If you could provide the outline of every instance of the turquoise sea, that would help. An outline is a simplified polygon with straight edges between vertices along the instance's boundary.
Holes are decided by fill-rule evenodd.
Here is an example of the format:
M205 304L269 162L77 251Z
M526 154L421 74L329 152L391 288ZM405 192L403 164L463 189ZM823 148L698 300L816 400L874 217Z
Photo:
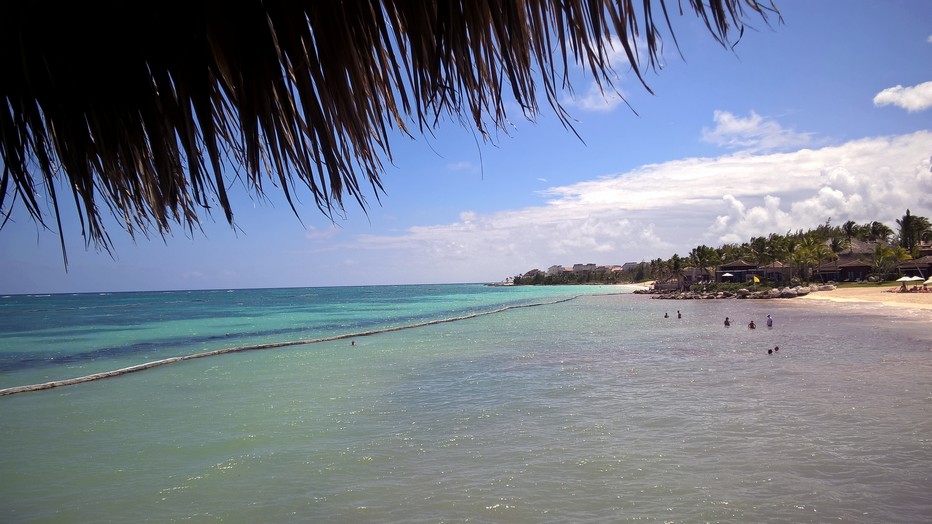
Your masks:
M0 522L743 522L932 522L932 311L898 310L896 317L876 306L796 300L657 301L623 286L502 287L449 285L195 291L0 297L0 389L77 377L167 358L220 349L341 338L187 360L113 378L41 391L0 396ZM772 329L764 327L767 313L776 320Z

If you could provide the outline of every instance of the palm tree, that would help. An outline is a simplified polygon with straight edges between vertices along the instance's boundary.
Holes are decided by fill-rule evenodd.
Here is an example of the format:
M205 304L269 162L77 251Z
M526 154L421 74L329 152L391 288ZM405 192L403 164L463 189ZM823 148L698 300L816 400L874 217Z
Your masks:
M893 235L893 230L889 227L882 223L877 221L870 222L870 240L888 242L889 237Z
M768 237L767 247L766 249L768 258L771 262L776 261L784 261L788 254L788 241L786 236L774 233Z
M853 244L851 241L853 236L855 236L857 228L857 224L852 220L848 220L843 224L842 229L845 235L849 249L849 254L853 253Z
M886 278L895 262L893 262L894 251L890 246L883 243L879 243L874 246L872 254L872 258L871 262L874 273L882 280Z
M807 249L808 260L807 261L812 267L816 267L827 261L831 260L836 256L825 243L819 242Z
M841 237L835 237L831 238L828 246L833 256L832 260L837 260L840 253L850 246L850 239L846 239Z
M806 280L806 266L810 258L806 249L802 248L796 248L790 255L790 259L800 280Z
M798 244L791 254L791 258L798 269L800 278L808 281L809 267L819 264L823 260L830 256L830 252L827 247L822 243L813 235L804 235L800 239Z
M932 231L932 224L927 217L912 215L908 208L904 216L896 221L899 227L899 245L913 254L918 254L918 244L923 241L928 239Z
M764 265L771 261L768 248L768 239L763 237L753 237L749 245L749 249L751 256L752 262L758 265Z
M690 262L696 267L705 272L709 278L715 274L715 267L721 264L721 260L718 253L715 249L705 245L699 245L691 250L689 257Z
M674 254L668 261L668 266L670 270L672 276L677 279L678 288L682 290L684 286L683 269L683 260L678 254Z
M842 229L846 237L850 241L854 235L857 227L857 223L852 220L848 220L842 225Z
M280 189L297 214L294 203L302 191L327 216L342 209L347 199L366 209L365 184L380 195L383 163L391 160L389 133L430 134L443 120L464 121L485 138L509 129L508 96L530 120L540 113L538 98L543 98L569 129L573 121L559 102L560 89L568 88L569 64L580 64L604 90L612 90L617 67L606 59L619 43L633 71L649 92L642 74L658 68L663 41L654 20L663 20L673 36L667 2L644 2L636 11L630 2L606 0L442 0L394 1L247 0L220 4L192 1L180 15L174 2L71 2L49 8L43 2L5 2L0 9L0 130L3 173L0 179L0 215L10 215L13 197L43 226L50 215L40 203L48 190L52 218L57 220L60 205L73 198L88 242L110 248L100 209L110 209L129 233L169 233L175 223L191 229L216 205L233 225L234 212L227 189L240 180L248 191L261 195L269 185ZM769 0L708 0L685 3L724 48L733 46L749 21L781 16ZM55 187L71 191L60 200Z
M726 264L734 262L741 259L747 255L747 250L745 246L732 243L727 243L716 249L717 250L721 264Z
M872 266L875 273L884 280L899 263L910 260L912 257L909 251L905 247L899 246L891 246L884 243L879 243L875 245L872 255Z
M892 246L891 256L894 264L899 264L899 263L911 260L913 257L910 252L906 249L900 246Z
M914 230L916 238L916 246L913 248L917 248L919 243L928 242L932 237L932 224L927 217L919 216L914 216Z
M668 269L669 267L668 262L660 258L657 258L650 261L651 278L655 280L664 280L668 273Z
M911 250L915 241L914 236L914 226L911 213L908 208L905 215L901 219L897 219L896 221L899 228L899 245L908 249Z

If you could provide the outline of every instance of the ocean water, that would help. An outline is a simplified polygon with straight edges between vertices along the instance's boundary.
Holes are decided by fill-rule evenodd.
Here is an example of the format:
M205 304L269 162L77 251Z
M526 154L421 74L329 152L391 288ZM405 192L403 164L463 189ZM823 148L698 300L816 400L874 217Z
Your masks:
M346 338L189 360L104 380L0 398L0 522L928 522L932 521L932 342L929 312L904 310L895 318L873 307L794 300L667 301L629 293L631 288L606 286L497 288L478 285L445 285L0 297L0 388L57 380L203 351L350 335ZM361 336L353 334L413 325L421 326ZM767 313L776 319L772 330L763 325ZM728 329L721 323L726 315L736 322Z

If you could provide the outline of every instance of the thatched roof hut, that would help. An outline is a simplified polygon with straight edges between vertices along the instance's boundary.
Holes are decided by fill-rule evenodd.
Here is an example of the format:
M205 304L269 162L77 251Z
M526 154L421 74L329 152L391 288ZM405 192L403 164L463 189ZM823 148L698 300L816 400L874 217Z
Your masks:
M77 207L86 240L108 249L110 243L101 221L101 209L112 211L130 234L168 233L173 223L196 229L200 216L217 206L233 222L228 189L237 182L260 194L272 185L292 203L297 193L307 191L325 214L341 208L348 197L366 208L362 186L368 184L378 198L383 160L392 158L387 137L396 130L411 134L430 132L444 117L466 121L484 135L489 128L504 128L507 121L503 96L513 97L529 119L537 115L539 93L568 126L569 122L557 99L573 62L585 67L604 87L611 88L610 36L618 36L636 75L655 65L661 48L659 23L672 34L671 16L684 13L682 3L646 2L635 11L632 2L620 0L376 0L366 1L276 0L153 2L6 2L0 10L0 151L4 167L0 187L0 214L9 215L16 199L42 226L59 216L59 206L70 200ZM685 3L723 46L731 45L740 37L748 18L780 17L771 3L751 0L706 0Z

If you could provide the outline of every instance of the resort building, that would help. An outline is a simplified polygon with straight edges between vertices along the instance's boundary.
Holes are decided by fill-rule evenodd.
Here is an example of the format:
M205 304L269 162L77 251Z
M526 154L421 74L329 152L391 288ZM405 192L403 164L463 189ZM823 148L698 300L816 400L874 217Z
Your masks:
M921 277L925 279L932 276L932 255L927 255L919 258L906 261L899 263L896 267L898 272L903 276L914 276Z
M822 264L812 270L813 280L844 282L855 282L866 281L870 275L872 270L871 263L856 259L845 261L837 260Z
M757 269L757 265L749 263L743 260L738 260L730 263L721 265L716 272L715 279L716 282L744 282L752 279L751 271Z

